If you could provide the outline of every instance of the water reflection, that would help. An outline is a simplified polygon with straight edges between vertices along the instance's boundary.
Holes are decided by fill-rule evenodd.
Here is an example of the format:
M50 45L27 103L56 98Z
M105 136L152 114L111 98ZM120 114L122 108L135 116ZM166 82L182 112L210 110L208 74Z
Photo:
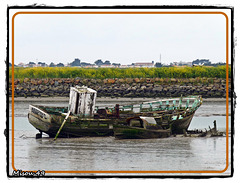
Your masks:
M193 166L190 162L196 161L199 153L194 151L193 144L192 146L193 139L189 138L176 138L156 139L134 140L115 140L114 137L106 137L102 138L87 138L65 139L59 139L54 143L52 139L46 138L36 140L35 145L30 147L28 153L28 168L50 170L129 170L191 170ZM209 149L205 149L207 153Z
M33 131L24 131L25 138L21 138L23 132L19 131L15 131L15 153L14 157L15 161L15 166L17 169L28 170L64 170L75 171L88 170L92 171L107 170L111 171L116 170L144 170L148 171L153 170L159 171L170 170L223 170L226 164L226 139L223 137L219 137L209 138L173 137L162 139L126 140L115 140L114 137L80 138L76 138L66 139L60 138L55 141L49 138L35 139Z

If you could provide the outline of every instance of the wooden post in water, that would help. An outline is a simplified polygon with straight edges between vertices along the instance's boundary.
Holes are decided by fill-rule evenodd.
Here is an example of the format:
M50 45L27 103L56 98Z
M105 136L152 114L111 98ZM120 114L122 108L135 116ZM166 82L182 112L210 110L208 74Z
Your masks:
M66 122L68 117L69 117L71 111L68 111L67 115L64 120L57 133L54 139L55 140L56 140L63 127Z
M217 128L216 121L215 119L213 123L214 125L214 132L216 133L217 132Z

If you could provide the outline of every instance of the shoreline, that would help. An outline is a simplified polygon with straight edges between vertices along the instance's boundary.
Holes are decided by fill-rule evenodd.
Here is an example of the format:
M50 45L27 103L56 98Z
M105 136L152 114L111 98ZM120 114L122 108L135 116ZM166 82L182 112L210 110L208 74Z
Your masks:
M15 97L14 100L14 102L24 102L24 101L28 102L41 101L45 102L48 101L67 102L69 101L69 97L30 97L24 98L26 97ZM113 102L117 101L128 102L131 100L133 102L150 101L159 100L165 98L136 98L118 97L113 98L109 97L97 97L96 102L109 101ZM226 98L203 98L203 101L212 102L222 102L226 101ZM12 102L12 97L9 97L9 102ZM231 99L229 96L229 101L231 101ZM174 98L179 98L177 97L171 97Z

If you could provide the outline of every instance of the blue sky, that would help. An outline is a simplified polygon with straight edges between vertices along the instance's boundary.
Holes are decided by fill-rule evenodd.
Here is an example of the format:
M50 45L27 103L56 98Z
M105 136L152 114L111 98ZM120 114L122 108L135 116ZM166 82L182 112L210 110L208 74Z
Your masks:
M71 63L76 57L85 62L94 63L97 59L108 60L112 63L130 64L134 62L150 62L152 61L159 62L161 53L161 62L167 64L171 62L180 61L188 62L197 59L210 59L212 63L221 62L225 62L226 54L226 20L224 16L220 14L196 15L170 15L156 14L146 15L141 14L129 15L116 14L68 15L40 15L18 14L15 19L15 65L21 62L26 63L30 61L36 62L57 63Z

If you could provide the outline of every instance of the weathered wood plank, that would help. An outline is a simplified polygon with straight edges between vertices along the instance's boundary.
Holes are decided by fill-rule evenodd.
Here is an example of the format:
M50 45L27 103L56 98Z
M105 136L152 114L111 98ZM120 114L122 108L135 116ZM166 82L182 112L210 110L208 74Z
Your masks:
M82 86L84 87L75 86L77 87L71 87L70 91L69 108L72 113L78 115L82 117L92 117L94 114L94 110L95 106L96 96L97 92L96 91L89 88Z

